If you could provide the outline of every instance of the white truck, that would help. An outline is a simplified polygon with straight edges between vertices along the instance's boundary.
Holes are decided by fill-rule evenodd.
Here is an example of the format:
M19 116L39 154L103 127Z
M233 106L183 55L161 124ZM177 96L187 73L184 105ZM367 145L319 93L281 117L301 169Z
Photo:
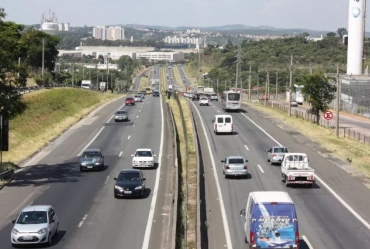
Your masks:
M91 80L82 80L81 83L81 88L88 89L92 88L91 87Z
M304 184L311 187L315 180L315 170L309 167L309 161L307 155L304 153L286 153L281 161L282 181L286 183L287 188L290 184Z
M106 89L106 82L100 82L99 85L99 90L101 91L105 91Z
M173 87L170 83L170 85L168 85L168 91L173 91Z

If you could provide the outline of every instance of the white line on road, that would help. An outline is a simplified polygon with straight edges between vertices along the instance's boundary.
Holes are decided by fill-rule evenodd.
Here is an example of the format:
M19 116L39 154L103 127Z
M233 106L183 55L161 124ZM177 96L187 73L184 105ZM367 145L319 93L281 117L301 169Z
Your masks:
M141 112L141 110L138 111Z
M131 136L129 134L128 138L129 140Z
M249 150L249 147L248 149L247 145L245 145L246 150L250 151Z
M122 151L119 153L119 156L120 158L123 152Z
M207 142L207 145L211 159L212 166L218 194L219 198L218 197L221 210L222 221L223 221L225 235L227 247L228 249L232 249L233 248L231 240L230 232L225 209L223 198L219 181L217 173L216 166L214 159L214 156L211 147L207 132L202 118L200 113L198 109L193 102L191 102L195 108L199 117L201 121L202 128Z
M315 177L322 185L326 187L329 192L341 203L344 207L358 219L366 228L370 230L370 224L362 217L347 203L327 184L315 173ZM280 146L284 146L281 144L269 134L261 127L258 125L247 116L243 113L241 114L244 116L258 128L263 132L275 142Z
M80 227L82 226L85 219L87 218L88 214L84 214L86 215L82 218L82 221L78 224L78 228L82 228Z
M137 119L139 116L136 116Z
M305 242L309 249L313 249L313 247L305 235L302 235L302 238Z
M147 249L149 248L149 244L151 232L153 221L155 208L158 194L159 183L161 170L161 161L162 157L160 156L159 156L158 160L158 167L156 171L156 178L153 193L147 224L145 231L142 249ZM161 136L159 154L160 155L164 154L163 153L164 133L164 114L162 102L162 96L160 96L161 116Z
M260 165L258 163L258 167L263 174L264 172L264 171Z
M83 152L84 151L88 148L88 145L89 147L100 134L104 129L105 127L103 126L93 138L80 152L77 156L81 156L81 155Z
M106 185L110 177L110 175L108 175L104 184L105 185Z
M133 127L135 127L135 123L134 122Z

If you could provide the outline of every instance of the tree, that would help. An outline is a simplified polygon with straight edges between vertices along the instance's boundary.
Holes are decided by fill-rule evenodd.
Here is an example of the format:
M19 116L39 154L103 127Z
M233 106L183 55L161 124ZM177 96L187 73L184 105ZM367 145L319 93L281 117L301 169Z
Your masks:
M336 33L334 32L331 32L327 33L327 36L330 37L335 37L336 35Z
M320 112L324 112L329 109L329 105L333 100L335 98L336 86L329 83L329 78L325 77L322 73L318 74L309 74L303 75L302 80L302 85L304 86L301 91L304 97L311 104L311 108L307 111L316 116L316 123L319 124L320 118Z
M343 38L344 35L348 33L346 28L338 28L337 33L341 39L342 38Z

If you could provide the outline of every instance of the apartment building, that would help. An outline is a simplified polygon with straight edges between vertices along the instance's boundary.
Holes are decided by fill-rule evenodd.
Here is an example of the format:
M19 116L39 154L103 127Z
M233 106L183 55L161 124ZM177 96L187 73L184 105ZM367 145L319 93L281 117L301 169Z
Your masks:
M124 29L118 26L114 27L99 26L97 26L93 28L93 36L95 39L108 40L113 40L111 41L118 40L123 40L124 38Z

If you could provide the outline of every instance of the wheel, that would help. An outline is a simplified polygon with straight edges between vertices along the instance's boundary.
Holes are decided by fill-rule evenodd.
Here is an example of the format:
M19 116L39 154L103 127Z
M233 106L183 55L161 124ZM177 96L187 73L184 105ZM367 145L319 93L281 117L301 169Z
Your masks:
M270 160L271 159L267 158L267 162L270 162Z
M229 178L227 177L229 176L225 174L225 179Z
M285 182L285 176L282 172L282 182Z
M12 244L13 249L14 248L18 248L18 245L13 243Z
M59 225L58 223L55 233L56 237L59 233Z

